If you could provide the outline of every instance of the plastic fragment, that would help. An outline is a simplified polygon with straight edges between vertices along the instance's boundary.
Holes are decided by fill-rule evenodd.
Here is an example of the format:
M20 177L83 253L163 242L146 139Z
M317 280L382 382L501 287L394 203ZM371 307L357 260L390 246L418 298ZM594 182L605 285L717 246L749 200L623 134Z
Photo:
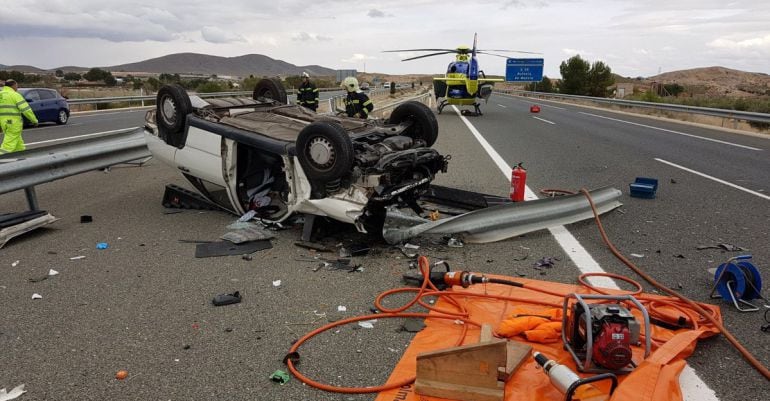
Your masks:
M20 262L21 261L18 260L14 261L11 265L12 267L16 267Z
M269 379L274 382L278 383L282 385L288 382L290 378L290 377L287 372L281 370L277 370L269 376Z
M44 298L39 294L37 293L33 293L32 296L33 301L35 299L40 299Z
M337 309L339 313L340 312L346 312L347 310L346 306L340 305L339 305Z
M49 269L49 271L48 275L51 276L58 275L59 273L59 272L53 269Z
M5 388L0 389L0 401L8 401L13 400L17 398L26 392L26 390L24 390L25 384L21 384L13 388L10 392L6 392Z
M273 286L276 287L282 286L281 285L282 281L280 280L276 280L272 282Z
M100 249L101 250L106 249L110 248L109 247L108 243L104 242L100 242L96 244L96 249Z
M76 260L83 259L87 256L80 255L80 256L71 257L70 260Z

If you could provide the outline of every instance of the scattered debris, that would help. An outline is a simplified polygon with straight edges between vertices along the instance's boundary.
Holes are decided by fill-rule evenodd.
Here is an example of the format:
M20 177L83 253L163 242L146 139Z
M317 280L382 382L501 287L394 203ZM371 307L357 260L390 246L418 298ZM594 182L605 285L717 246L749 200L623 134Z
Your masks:
M339 250L339 258L349 258L353 256L364 255L368 253L370 249L368 245L364 244L353 244L347 247L341 247Z
M671 178L670 181L671 184L676 184L677 182L675 179Z
M92 216L88 215L82 215L80 218L80 223L82 224L94 222Z
M297 241L293 244L296 246L303 247L301 248L311 249L320 252L331 252L332 250L328 247L322 244L314 242L308 241Z
M11 267L16 267L20 262L21 261L17 260L13 262L12 261Z
M10 392L6 392L5 388L0 389L0 401L9 401L17 398L27 391L24 390L25 384L21 384L12 389Z
M281 286L282 282L281 280L276 280L272 282L272 284L274 287L278 287Z
M254 258L250 255L244 255L243 254L242 259L248 261L252 261L253 259Z
M70 260L78 260L83 259L87 256L80 255L80 256L71 257Z
M400 252L401 251L403 255L410 259L414 259L417 258L418 254L417 252L409 252L409 249L418 249L416 248L407 247L406 245L412 245L410 244L405 244L400 246L399 247Z
M405 243L404 245L403 243L403 248L417 250L421 247L418 245L411 244L409 243Z
M227 233L220 238L229 241L235 244L240 244L253 241L265 240L275 237L272 233L260 226L255 224L250 224L250 226L238 229Z
M59 273L58 271L51 269L49 269L49 271L47 275L42 276L34 278L29 278L28 281L33 283L40 282L46 280L50 276L58 275Z
M377 322L377 319L374 319L370 320L362 321L358 322L358 326L368 329L373 329L374 327L373 323Z
M247 222L251 220L255 217L257 213L256 210L250 210L247 212L238 219L238 222Z
M118 380L123 380L127 378L128 376L128 372L125 370L121 370L117 372L116 371L115 378Z
M683 259L687 259L685 258L687 257L682 254L677 254L673 256L676 258Z
M337 309L339 313L340 312L346 312L347 310L346 306L340 305L339 305Z
M720 244L708 245L701 245L696 247L697 250L714 249L721 249L727 251L733 252L742 251L747 251L749 250L742 247L727 243L718 243Z
M36 293L34 293L32 294L32 298L33 300L37 299L41 299L43 298L40 294Z
M212 302L214 306L221 306L239 303L243 300L238 290L233 293L229 294L221 294L217 295L213 298Z
M241 244L234 244L228 241L201 243L196 246L195 257L200 258L224 256L250 254L259 251L272 248L272 243L268 240L262 240L260 241L253 241Z
M540 267L550 268L554 267L556 262L561 260L559 258L553 257L544 257L534 263L535 268L542 268Z
M446 245L453 248L461 248L465 245L464 244L461 240L456 238L451 237L447 239L447 243Z
M631 253L630 256L637 258L643 258L646 256L643 254Z
M425 324L423 320L417 319L407 319L401 327L403 331L412 333L416 333L421 331L425 328Z
M277 370L269 376L269 379L274 382L278 383L282 385L288 382L290 378L289 374L286 372L281 370Z
M186 343L183 347L184 350L189 350L191 347L191 345L187 344Z
M100 242L96 244L96 249L105 250L103 249L108 249L109 247L108 243L104 242Z
M163 211L163 214L169 215L172 214L176 214L183 213L183 210L177 209L167 209Z

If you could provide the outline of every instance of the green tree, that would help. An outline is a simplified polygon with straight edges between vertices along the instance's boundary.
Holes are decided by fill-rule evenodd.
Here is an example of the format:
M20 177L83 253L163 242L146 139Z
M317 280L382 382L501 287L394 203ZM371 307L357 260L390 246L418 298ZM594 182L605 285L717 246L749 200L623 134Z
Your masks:
M132 87L135 91L136 90L143 88L144 84L139 78L135 78L132 82Z
M118 85L117 84L117 80L110 72L104 79L105 84L110 87Z
M63 77L65 81L78 81L83 78L82 77L81 74L74 72L67 72L69 73L65 73Z
M224 91L222 85L218 82L208 81L198 86L197 86L196 90L201 93L209 93L222 92Z
M592 65L588 73L587 90L586 94L589 96L600 97L607 97L607 88L614 84L615 80L610 67L601 61L595 61Z
M664 87L667 93L672 96L676 97L683 92L684 92L684 88L682 85L675 83L671 84L665 84Z
M55 76L60 78L64 77L64 73L63 70L59 69L58 68L55 72Z
M145 83L144 84L144 88L151 91L156 91L160 88L161 84L159 80L157 78L153 77L149 77Z
M560 71L562 78L560 89L561 93L569 94L582 95L586 93L588 84L588 75L591 67L589 63L581 58L578 54L560 64Z
M107 76L111 76L111 72L96 68L92 68L87 72L82 77L91 82L106 80Z

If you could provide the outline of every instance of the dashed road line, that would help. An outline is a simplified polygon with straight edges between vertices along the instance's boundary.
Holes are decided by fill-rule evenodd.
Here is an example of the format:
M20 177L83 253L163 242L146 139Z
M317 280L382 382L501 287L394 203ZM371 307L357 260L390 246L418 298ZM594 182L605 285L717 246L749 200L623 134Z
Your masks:
M555 123L545 119L534 116L532 116L532 118L545 122L549 124L555 125Z

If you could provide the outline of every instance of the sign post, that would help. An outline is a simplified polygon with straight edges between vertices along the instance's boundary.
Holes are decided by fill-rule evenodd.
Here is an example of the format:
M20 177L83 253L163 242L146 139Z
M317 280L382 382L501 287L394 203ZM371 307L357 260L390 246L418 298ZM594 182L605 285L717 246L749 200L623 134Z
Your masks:
M516 59L510 58L506 60L506 76L505 80L508 82L538 82L542 80L543 74L544 59L541 58L537 59L533 58L521 59Z

